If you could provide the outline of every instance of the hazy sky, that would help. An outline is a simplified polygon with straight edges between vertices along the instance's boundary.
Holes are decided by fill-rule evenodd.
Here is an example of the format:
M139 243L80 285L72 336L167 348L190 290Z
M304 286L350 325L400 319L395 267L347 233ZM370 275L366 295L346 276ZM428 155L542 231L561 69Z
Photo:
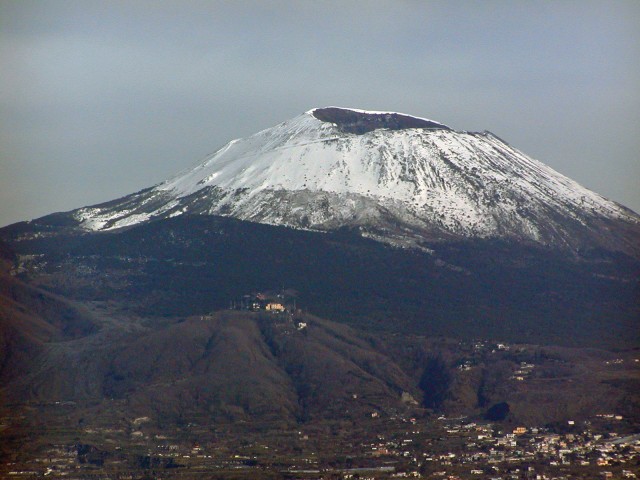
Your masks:
M317 106L332 105L396 111L427 117L461 130L490 130L522 151L602 194L640 212L640 3L636 1L479 1L252 1L54 1L0 0L0 225L109 200L155 184L198 161L228 141L271 126Z

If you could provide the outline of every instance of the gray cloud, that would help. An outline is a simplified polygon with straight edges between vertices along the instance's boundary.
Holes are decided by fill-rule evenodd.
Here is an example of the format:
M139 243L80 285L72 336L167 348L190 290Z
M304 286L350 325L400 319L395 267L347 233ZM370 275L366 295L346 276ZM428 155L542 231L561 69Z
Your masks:
M459 129L491 130L515 146L600 193L639 211L640 95L640 5L636 2L411 2L374 2L36 1L0 2L0 225L110 199L149 186L190 165L230 140L266 128L315 106L336 105L399 111L432 118Z

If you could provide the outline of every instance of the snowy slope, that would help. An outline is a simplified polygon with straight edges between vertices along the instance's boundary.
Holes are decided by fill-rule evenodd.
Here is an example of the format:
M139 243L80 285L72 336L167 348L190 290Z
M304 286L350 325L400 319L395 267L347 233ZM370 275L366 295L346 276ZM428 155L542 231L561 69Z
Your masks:
M574 249L597 246L621 250L636 249L640 220L635 213L591 191L517 150L489 132L477 133L455 131L438 122L391 112L376 112L328 107L313 110L247 138L232 141L199 164L152 188L107 204L78 210L73 214L85 230L116 229L149 220L188 213L225 215L251 221L309 229L326 230L343 227L359 227L363 233L390 243L415 245L423 240L461 237L508 238L567 247Z

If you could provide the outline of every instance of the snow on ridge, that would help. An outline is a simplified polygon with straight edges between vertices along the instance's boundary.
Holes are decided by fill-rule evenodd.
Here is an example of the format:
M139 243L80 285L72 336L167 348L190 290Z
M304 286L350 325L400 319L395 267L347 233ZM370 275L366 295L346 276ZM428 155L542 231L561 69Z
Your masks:
M193 169L185 171L156 187L160 191L169 192L176 198L188 196L203 188L214 186L227 191L246 190L249 197L262 190L321 191L336 193L354 193L380 199L389 198L445 209L451 215L452 209L458 212L455 216L473 217L470 221L478 224L479 212L487 209L473 202L486 196L486 188L506 192L505 181L511 181L510 189L521 199L528 198L535 204L548 203L560 208L567 201L574 206L568 213L575 217L574 209L586 205L609 216L625 216L618 206L508 145L494 135L438 130L409 129L405 130L376 130L360 136L341 134L332 124L320 121L311 115L302 115L246 138L230 142ZM469 181L483 182L483 186L475 185L473 195L469 191ZM474 171L483 177L476 180Z

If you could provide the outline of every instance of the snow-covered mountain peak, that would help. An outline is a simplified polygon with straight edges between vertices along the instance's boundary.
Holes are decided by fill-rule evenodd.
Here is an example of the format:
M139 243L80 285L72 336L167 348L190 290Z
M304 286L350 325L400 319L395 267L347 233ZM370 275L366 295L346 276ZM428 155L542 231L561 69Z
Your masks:
M640 219L637 214L589 190L519 151L489 132L478 133L457 131L432 120L391 112L376 112L335 107L314 109L246 138L232 141L197 165L152 188L106 205L80 209L73 215L87 231L121 228L152 219L187 214L216 214L263 223L318 230L355 227L380 240L400 245L416 245L426 240L468 237L514 239L575 249L596 246L640 252ZM615 223L624 225L619 236L611 235Z

